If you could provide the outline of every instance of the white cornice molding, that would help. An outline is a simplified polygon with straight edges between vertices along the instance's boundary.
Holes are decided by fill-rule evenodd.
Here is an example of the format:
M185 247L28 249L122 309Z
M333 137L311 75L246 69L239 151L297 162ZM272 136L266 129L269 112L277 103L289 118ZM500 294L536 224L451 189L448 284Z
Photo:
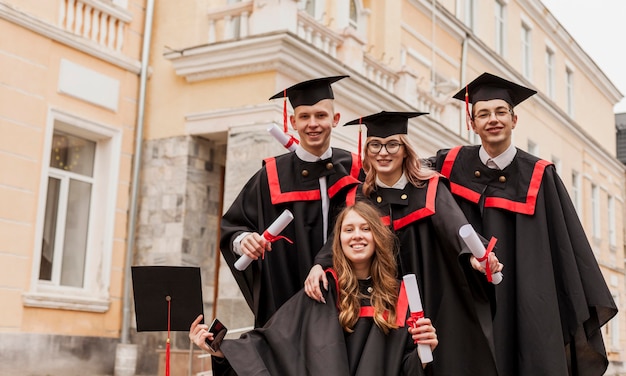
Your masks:
M325 76L329 71L342 72L349 68L345 67L337 60L329 56L325 61L319 62L319 51L291 33L278 32L274 33L252 36L244 39L194 47L166 53L164 57L171 61L176 74L183 77L189 82L276 70L296 66L304 72L311 71L310 76Z
M543 31L558 47L570 59L578 66L585 71L585 75L587 76L599 85L602 92L606 93L616 103L621 99L623 95L600 68L550 12L539 0L528 0L526 1L518 1L519 6L530 15L532 19Z
M92 7L112 16L117 19L125 23L128 23L132 21L132 14L127 10L115 5L114 4L99 0L80 0L84 3Z
M104 48L89 40L63 30L54 25L37 18L22 11L8 4L0 2L0 18L4 19L47 38L53 40L116 66L120 68L139 75L141 66L139 60L135 60L109 49Z

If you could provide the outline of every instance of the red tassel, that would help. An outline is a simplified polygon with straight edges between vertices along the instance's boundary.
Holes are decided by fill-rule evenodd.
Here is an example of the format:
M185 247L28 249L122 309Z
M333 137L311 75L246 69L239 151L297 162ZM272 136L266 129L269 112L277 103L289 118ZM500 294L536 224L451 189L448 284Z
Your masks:
M362 134L361 136L362 131L361 122L361 118L359 118L358 143L358 168L361 169L362 167L362 156L361 158L362 150Z
M471 117L469 109L469 99L468 86L466 85L465 99L466 119L466 125L468 132L470 128L470 121Z
M286 89L284 89L284 94L283 113L283 117L284 133L286 133L288 132L287 119L287 98Z
M170 376L170 325L171 319L170 321L171 303L171 297L167 296L166 300L168 301L168 331L166 344L165 369L165 376Z

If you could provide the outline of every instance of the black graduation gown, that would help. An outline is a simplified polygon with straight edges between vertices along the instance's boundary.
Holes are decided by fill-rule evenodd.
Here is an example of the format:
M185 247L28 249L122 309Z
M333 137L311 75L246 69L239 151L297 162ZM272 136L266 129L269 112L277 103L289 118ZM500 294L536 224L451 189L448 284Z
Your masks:
M345 197L349 187L358 184L357 178L359 171L356 155L344 150L332 148L332 158L312 163L301 161L294 152L264 160L263 167L249 180L222 219L220 249L255 317L255 326L262 326L281 305L302 288L316 254L323 245L323 224L319 178L326 175L329 200L328 231L332 231L332 226L339 211L345 204ZM245 271L237 271L233 266L239 256L232 251L233 241L241 232L257 232L261 235L286 208L292 212L294 219L281 234L291 240L293 244L283 240L272 242L272 252L266 252L264 258L252 263Z
M519 149L512 163L502 171L489 169L481 162L478 154L479 146L468 146L438 152L435 167L450 179L452 191L465 215L480 234L498 239L498 258L505 265L503 281L496 287L497 309L494 323L496 355L500 375L603 375L608 363L600 328L617 313L617 308L606 284L567 191L551 163L537 158Z
M399 319L396 323L400 326L386 335L378 328L371 317L362 316L355 325L353 333L345 333L339 323L337 305L337 288L333 273L327 273L330 288L325 293L326 304L321 304L309 298L302 290L285 303L264 326L244 334L238 340L224 340L220 346L227 360L219 360L213 357L213 371L216 376L222 375L331 376L397 376L404 375L419 376L424 374L414 343L407 329L405 320L409 313L407 300L401 298L405 292L401 290L397 310ZM364 293L367 287L366 280L361 286ZM361 301L365 306L369 305L369 301Z
M439 343L433 354L432 373L436 375L497 375L493 350L492 305L494 291L492 285L487 282L484 275L472 269L469 260L470 254L465 250L457 231L461 226L468 223L445 184L445 178L436 176L427 181L424 187L418 188L409 183L404 189L378 188L367 199L362 194L362 185L352 191L357 196L349 195L348 204L355 200L368 200L379 208L384 223L391 225L399 240L398 267L398 277L411 273L416 274L425 316L431 319L437 331ZM315 261L323 266L333 263L328 243Z

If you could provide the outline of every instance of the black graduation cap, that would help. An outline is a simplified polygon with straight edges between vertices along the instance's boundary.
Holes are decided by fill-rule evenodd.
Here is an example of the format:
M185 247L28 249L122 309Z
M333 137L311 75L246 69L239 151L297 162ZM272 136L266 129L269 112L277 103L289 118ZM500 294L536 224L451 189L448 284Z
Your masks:
M137 331L189 331L191 325L198 315L203 313L203 306L200 267L164 266L131 266L134 297Z
M393 112L381 111L381 112L352 120L344 124L344 126L348 125L365 124L367 128L367 137L376 137L385 138L397 134L407 134L408 130L408 119L427 114L426 112Z
M479 101L485 101L495 99L500 99L505 101L513 107L514 107L538 92L531 89L517 84L489 73L485 72L471 82L465 87L455 94L453 98L473 104Z
M313 105L324 99L334 99L333 90L332 92L331 84L344 78L349 77L348 75L341 75L314 79L298 83L280 92L269 98L270 99L284 98L286 94L293 108L302 105Z

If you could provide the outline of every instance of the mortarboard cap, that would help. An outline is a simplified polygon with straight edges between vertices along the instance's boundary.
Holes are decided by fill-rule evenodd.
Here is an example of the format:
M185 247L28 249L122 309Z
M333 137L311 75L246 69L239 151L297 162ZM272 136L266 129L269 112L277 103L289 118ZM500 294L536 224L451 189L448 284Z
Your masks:
M313 105L324 99L334 99L333 91L330 84L350 76L342 75L314 79L298 83L280 92L269 98L270 99L284 98L285 94L288 97L293 109L301 105Z
M489 73L485 72L471 82L465 87L455 94L453 98L473 104L479 101L485 101L495 99L500 99L505 101L513 107L514 107L538 92L531 89L517 84Z
M188 331L192 323L203 311L202 288L200 267L166 266L131 266L134 297L137 331Z
M408 119L422 115L429 114L424 112L389 112L384 111L370 115L347 122L344 126L348 125L365 124L367 128L367 137L376 137L385 138L397 134L407 134L408 130Z

